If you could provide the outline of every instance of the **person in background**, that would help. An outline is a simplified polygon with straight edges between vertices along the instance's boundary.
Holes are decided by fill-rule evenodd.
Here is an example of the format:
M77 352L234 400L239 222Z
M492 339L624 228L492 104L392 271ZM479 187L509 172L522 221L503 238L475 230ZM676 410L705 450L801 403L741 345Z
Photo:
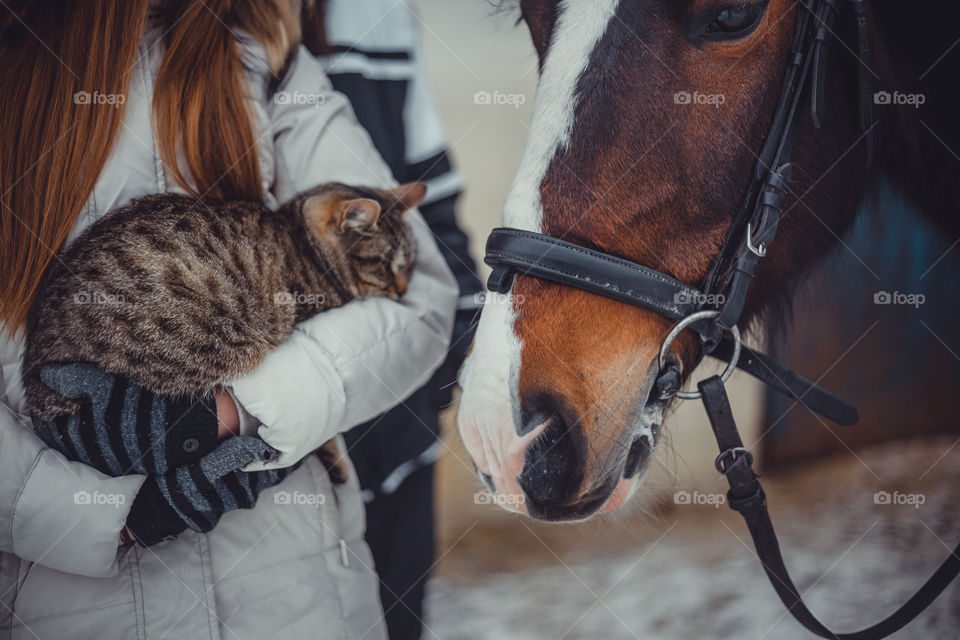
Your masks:
M420 209L460 287L460 301L448 357L429 383L391 410L345 434L349 454L359 476L367 511L367 537L381 582L381 598L391 640L419 639L422 629L424 587L434 560L434 465L441 448L439 412L450 403L456 375L471 343L482 285L469 252L467 238L455 219L456 204L462 190L461 178L452 167L440 118L425 78L420 49L420 18L413 3L390 0L332 0L320 3L304 28L304 42L323 65L334 88L348 97L360 122L398 181L425 180L429 192Z

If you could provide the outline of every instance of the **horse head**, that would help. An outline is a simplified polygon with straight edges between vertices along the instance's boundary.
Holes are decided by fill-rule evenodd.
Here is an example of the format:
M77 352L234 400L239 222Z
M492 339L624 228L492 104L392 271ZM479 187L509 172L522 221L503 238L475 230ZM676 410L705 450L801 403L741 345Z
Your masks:
M545 234L636 262L695 286L704 282L737 212L774 116L802 4L794 0L754 0L730 4L721 0L522 0L519 5L539 58L540 78L527 146L503 212L503 225ZM461 373L462 398L458 418L462 438L488 488L512 499L498 501L541 520L574 520L619 508L631 494L653 455L669 401L652 392L658 369L658 352L673 322L657 314L577 289L518 274L509 295L490 294L485 303L472 351ZM746 324L779 305L806 271L840 243L853 221L868 182L868 136L857 111L863 91L857 77L863 65L881 90L892 62L880 32L871 29L872 62L867 66L857 53L854 21L839 16L832 28L828 72L820 74L821 110L801 108L793 157L793 174L777 239L755 277L740 320ZM687 378L700 357L700 342L688 332L672 342L666 359ZM897 79L901 91L909 91L910 74ZM900 120L904 110L891 110L887 122ZM889 171L892 165L882 157L873 163ZM903 122L878 128L901 130Z

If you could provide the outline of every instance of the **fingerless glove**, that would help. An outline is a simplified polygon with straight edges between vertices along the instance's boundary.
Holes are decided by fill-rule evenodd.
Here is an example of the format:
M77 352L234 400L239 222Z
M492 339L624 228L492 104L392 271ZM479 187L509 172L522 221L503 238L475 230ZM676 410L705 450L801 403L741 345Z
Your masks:
M82 462L112 476L126 475L131 473L164 474L172 469L198 460L218 445L218 427L214 397L210 395L195 400L160 396L130 382L124 377L111 375L91 363L45 364L40 371L43 382L65 397L86 399L79 412L47 423L33 418L34 430L50 446L58 450L71 460Z
M188 528L205 533L215 527L223 513L237 509L248 509L254 506L260 492L279 483L299 466L265 471L243 472L241 468L254 461L267 462L276 457L276 452L259 438L238 436L225 440L213 451L194 463L174 469L166 474L148 477L134 501L127 519L127 527L142 546L149 546L177 535Z

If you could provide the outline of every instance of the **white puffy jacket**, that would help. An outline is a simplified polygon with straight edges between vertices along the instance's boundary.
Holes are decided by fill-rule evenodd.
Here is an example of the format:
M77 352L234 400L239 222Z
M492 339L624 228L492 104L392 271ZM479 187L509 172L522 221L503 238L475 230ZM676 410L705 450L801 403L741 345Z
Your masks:
M23 342L0 337L0 638L82 639L187 638L381 638L383 633L376 580L363 538L363 509L356 481L334 488L314 455L282 484L261 494L256 509L226 513L217 528L205 536L191 531L149 549L118 548L119 534L144 476L109 478L50 449L35 436L25 413L21 370ZM419 247L415 269L402 302L367 298L306 320L255 372L233 382L233 393L246 410L261 421L260 436L283 453L279 464L291 464L343 430L387 410L425 382L443 359L451 330L458 289L419 213L410 215ZM302 190L328 180L376 187L393 185L389 171L358 124L346 99L332 91L320 65L301 47L277 97L267 99L269 73L264 53L255 45L245 48L259 133L257 150L269 206L273 207ZM99 216L144 194L179 190L160 162L150 120L152 88L162 55L158 32L148 27L127 97L125 121L111 156L68 241L74 239Z

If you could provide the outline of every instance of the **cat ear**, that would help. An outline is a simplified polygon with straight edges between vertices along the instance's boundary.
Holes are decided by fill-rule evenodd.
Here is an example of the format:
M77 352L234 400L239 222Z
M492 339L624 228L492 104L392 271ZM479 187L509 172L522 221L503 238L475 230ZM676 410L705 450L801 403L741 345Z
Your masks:
M343 201L339 207L340 213L339 228L342 233L348 230L359 231L366 231L373 227L381 214L381 206L376 200L361 198Z
M400 213L404 213L420 205L426 197L427 191L427 184L418 181L401 185L387 192L387 196L395 202L393 209Z

